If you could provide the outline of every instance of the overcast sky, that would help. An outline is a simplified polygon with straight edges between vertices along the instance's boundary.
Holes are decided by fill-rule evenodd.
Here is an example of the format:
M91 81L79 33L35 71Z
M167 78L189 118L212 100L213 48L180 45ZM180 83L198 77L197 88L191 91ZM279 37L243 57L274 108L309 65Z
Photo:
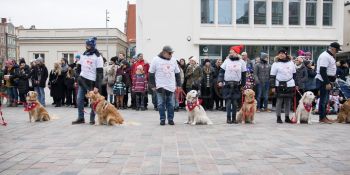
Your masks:
M86 28L84 27L98 28L105 27L105 10L108 9L110 18L109 27L116 27L123 31L124 31L125 14L128 0L4 0L0 0L0 17L10 18L12 23L16 26L23 25L26 29L35 24L36 28ZM137 1L135 0L129 0L131 4Z

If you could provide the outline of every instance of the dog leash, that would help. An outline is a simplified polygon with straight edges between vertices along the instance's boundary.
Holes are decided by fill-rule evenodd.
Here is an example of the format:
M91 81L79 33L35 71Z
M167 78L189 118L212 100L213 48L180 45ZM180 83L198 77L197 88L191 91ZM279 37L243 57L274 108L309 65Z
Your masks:
M293 100L294 101L293 105L294 115L291 120L292 125L293 124L297 123L296 112L296 95L294 95ZM300 96L302 96L300 92L300 91L295 88L294 87L294 91L299 93Z
M185 102L184 98L186 95L186 94L183 89L178 89L180 90L176 89L176 99L177 99L179 104L181 104Z

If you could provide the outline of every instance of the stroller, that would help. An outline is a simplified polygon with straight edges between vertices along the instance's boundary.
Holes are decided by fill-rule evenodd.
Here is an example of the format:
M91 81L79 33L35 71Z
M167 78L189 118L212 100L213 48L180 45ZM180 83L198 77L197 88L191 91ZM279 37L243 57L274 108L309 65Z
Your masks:
M344 102L348 99L350 98L350 76L349 78L348 76L347 81L345 81L339 78L337 78L334 84L334 86L333 90L335 90L336 89L340 91L340 96L343 97L343 102Z

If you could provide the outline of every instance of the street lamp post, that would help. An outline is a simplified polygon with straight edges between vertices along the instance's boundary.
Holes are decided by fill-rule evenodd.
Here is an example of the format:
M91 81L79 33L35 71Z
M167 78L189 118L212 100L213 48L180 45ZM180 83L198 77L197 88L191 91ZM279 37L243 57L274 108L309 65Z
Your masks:
M105 59L109 59L109 45L108 47L109 43L109 40L108 42L109 35L108 26L109 18L108 14L109 14L108 10L106 8L106 20L105 18L106 22L106 46L107 50L106 48L107 52L107 58Z

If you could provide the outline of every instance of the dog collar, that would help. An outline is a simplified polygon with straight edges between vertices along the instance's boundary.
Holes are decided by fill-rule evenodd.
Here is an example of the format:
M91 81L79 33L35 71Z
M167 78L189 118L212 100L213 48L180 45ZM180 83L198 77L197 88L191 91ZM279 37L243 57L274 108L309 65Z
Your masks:
M193 102L187 102L187 105L185 106L187 106L189 111L191 111L201 104L203 102L201 101L203 100L199 99Z
M31 102L33 103L27 103L25 108L24 111L28 111L26 112L34 110L38 105L36 102Z
M97 101L92 104L92 108L95 112L96 110L96 108L100 101L100 100Z
M303 103L304 107L307 112L310 112L312 109L312 104L309 104Z

